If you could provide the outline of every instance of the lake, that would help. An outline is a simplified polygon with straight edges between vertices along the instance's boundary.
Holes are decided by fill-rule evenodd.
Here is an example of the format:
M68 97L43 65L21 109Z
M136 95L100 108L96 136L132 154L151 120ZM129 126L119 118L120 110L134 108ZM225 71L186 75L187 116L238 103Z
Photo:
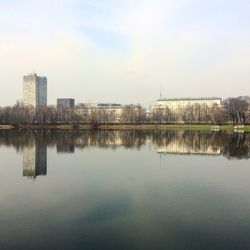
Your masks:
M3 130L0 133L0 197L1 201L0 212L0 249L87 249L131 250L135 249L212 250L240 250L250 249L250 133L179 131L117 131L95 130L78 131L42 130L33 131Z

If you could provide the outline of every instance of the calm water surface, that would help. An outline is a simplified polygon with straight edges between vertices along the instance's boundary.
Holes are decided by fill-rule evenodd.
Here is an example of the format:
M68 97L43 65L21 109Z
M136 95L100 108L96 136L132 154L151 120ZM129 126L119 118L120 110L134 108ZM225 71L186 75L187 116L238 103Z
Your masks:
M0 243L0 249L105 249L114 250L152 249L229 250L250 250L250 134L239 133L164 131L51 131L0 131Z

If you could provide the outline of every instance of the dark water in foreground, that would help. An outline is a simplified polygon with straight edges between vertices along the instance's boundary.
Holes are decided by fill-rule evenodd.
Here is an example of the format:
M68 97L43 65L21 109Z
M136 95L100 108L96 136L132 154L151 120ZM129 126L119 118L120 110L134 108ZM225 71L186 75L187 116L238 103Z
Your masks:
M105 249L114 250L153 249L227 250L232 249L240 250L250 249L250 134L209 132L131 131L83 131L79 132L57 131L0 131L0 249Z

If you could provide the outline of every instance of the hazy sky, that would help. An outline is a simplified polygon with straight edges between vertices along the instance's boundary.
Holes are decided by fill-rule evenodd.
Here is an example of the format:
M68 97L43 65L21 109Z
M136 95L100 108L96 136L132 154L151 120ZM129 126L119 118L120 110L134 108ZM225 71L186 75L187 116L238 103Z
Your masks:
M208 96L218 96L222 97L244 95L250 95L250 0L91 0L0 0L0 105L14 104L16 100L22 98L22 78L24 74L35 71L40 75L46 75L48 79L48 93L49 103L55 103L57 97L73 97L78 102L89 102L151 103L159 97L160 88L161 84L163 95L167 97Z

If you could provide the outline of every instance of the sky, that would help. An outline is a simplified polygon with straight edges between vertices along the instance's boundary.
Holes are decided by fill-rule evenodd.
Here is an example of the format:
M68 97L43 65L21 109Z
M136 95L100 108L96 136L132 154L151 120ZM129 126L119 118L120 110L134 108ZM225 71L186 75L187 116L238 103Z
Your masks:
M48 104L55 104L57 98L68 97L75 98L77 102L113 102L125 104L134 103L149 105L159 98L161 89L163 97L205 97L216 96L224 98L232 96L250 95L250 0L90 0L0 0L0 106L13 105L16 101L22 99L22 84L23 75L34 72L48 77Z

